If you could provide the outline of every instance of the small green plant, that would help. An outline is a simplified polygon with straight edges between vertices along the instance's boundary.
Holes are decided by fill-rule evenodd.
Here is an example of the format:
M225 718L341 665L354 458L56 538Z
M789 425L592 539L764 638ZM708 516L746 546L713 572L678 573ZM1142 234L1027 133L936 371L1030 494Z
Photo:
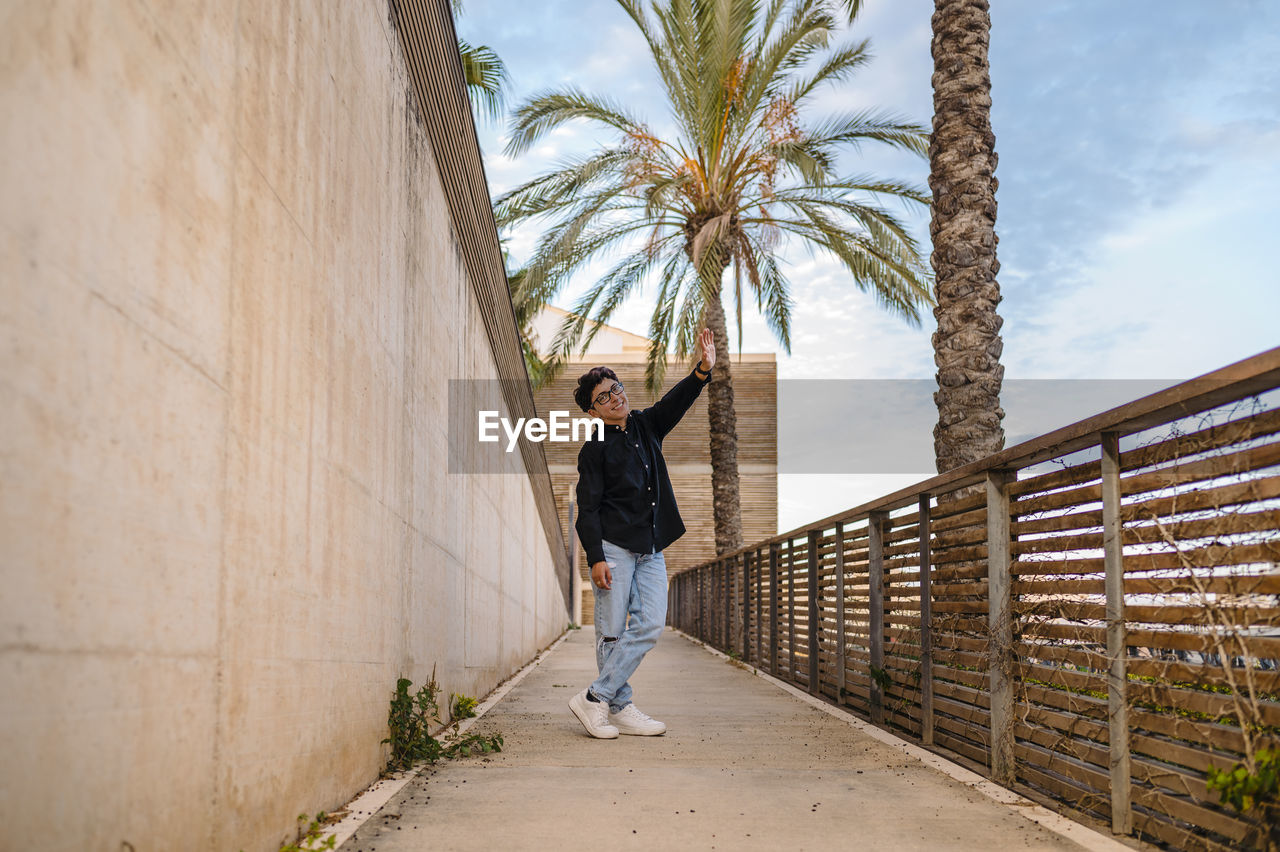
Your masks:
M871 665L869 668L869 673L871 678L879 687L882 693L888 691L892 684L891 677L886 669Z
M431 679L414 694L410 694L411 680L402 677L398 679L395 693L391 700L388 718L389 736L380 742L391 745L386 772L409 769L419 761L434 763L443 758L467 757L474 753L487 753L501 751L503 740L501 734L488 735L472 734L445 740L437 740L430 731L442 725L438 700L440 688L433 669Z
M331 850L335 848L336 837L331 835L321 842L320 838L324 827L334 821L323 811L318 813L311 819L305 831L299 826L299 838L293 843L287 844L281 847L279 852L319 852L319 850ZM297 819L299 823L306 823L310 818L304 813L299 815Z
M575 622L570 621L567 625L567 630L580 630L581 626Z
M454 722L469 718L474 718L476 715L475 709L478 704L478 699L462 694L451 694L451 717Z
M1244 813L1252 810L1256 807L1275 804L1280 798L1280 753L1266 748L1257 751L1254 757L1255 771L1250 772L1245 764L1239 762L1229 769L1219 769L1211 765L1207 771L1207 789L1218 791L1222 803L1231 805L1237 812Z

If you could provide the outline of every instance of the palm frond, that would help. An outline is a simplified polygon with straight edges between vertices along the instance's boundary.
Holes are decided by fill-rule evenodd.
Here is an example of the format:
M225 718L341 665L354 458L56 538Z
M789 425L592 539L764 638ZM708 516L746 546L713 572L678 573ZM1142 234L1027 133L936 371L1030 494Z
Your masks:
M505 94L510 81L505 64L489 46L479 45L474 46L459 38L458 45L466 87L474 108L496 121L501 118L505 105Z
M847 21L852 23L860 13L863 0L838 0L838 5L844 8L847 15Z
M669 101L680 123L688 123L693 117L687 91L681 83L681 77L671 54L655 34L647 15L638 0L616 0L636 25L645 40L652 59L661 79Z
M517 221L557 211L575 202L584 192L611 178L616 185L624 176L624 168L633 159L630 151L620 148L608 148L589 157L562 162L556 170L539 176L505 193L493 201L495 217L500 228Z
M757 307L786 354L791 354L791 309L793 305L789 284L783 275L772 253L767 251L756 241L747 238L744 242L744 249L740 256L755 296Z
M892 196L902 201L905 206L916 205L927 205L931 203L931 195L929 191L916 184L880 178L869 175L854 175L826 181L822 185L810 184L799 184L777 188L771 197L780 200L795 198L801 199L813 197L831 195L835 193L863 193Z
M825 147L803 138L796 140L788 140L769 146L767 150L781 163L795 170L799 177L808 184L819 187L825 186L835 164L832 156Z
M681 254L676 254L666 264L659 277L659 290L656 298L648 335L651 342L647 355L645 376L646 386L652 393L660 388L665 375L666 359L672 331L675 325L676 310L687 270L687 259Z
M776 33L771 30L762 31L761 38L754 51L756 58L746 82L745 99L761 110L769 97L782 91L787 81L787 72L801 66L825 45L835 25L834 19L826 12L824 3L819 0L810 0L794 5L787 20Z
M560 290L562 285L573 272L613 246L641 233L649 228L650 224L637 217L617 222L591 223L596 212L588 210L580 216L544 234L526 268L531 287L549 298Z
M512 131L504 151L509 156L514 156L525 152L547 132L571 120L582 119L598 122L627 134L644 133L643 125L628 114L621 105L589 95L575 88L559 92L545 92L534 96L514 112Z
M800 104L821 85L843 81L870 61L871 57L869 40L865 38L862 42L837 49L818 69L804 79L797 80L792 86L787 99L794 104Z
M851 273L856 287L873 295L881 306L901 316L914 326L920 326L920 305L932 303L923 269L912 258L901 256L891 245L877 242L878 233L859 234L845 229L815 205L797 203L792 206L797 208L805 218L800 220L779 218L775 221L778 227L802 237L810 244L825 249L835 256Z
M813 143L824 145L850 145L857 149L863 142L872 141L885 144L927 157L929 144L929 130L923 126L882 111L864 110L844 116L826 120L810 130L806 135Z
M682 306L677 316L674 338L676 357L681 360L687 359L694 350L697 337L702 327L708 298L703 295L698 288L692 287L685 291ZM719 292L710 298L720 299Z

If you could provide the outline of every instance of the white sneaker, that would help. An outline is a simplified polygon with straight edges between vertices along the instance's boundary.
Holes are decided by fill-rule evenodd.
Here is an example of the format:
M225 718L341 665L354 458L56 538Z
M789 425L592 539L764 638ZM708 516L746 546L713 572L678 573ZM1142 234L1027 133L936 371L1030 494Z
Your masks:
M622 734L641 736L654 736L664 734L667 729L664 723L654 719L639 710L634 703L629 703L620 711L616 713L610 712L607 720Z
M608 723L608 706L604 701L594 702L587 699L588 689L584 689L570 700L569 707L592 737L610 739L619 737L619 729Z

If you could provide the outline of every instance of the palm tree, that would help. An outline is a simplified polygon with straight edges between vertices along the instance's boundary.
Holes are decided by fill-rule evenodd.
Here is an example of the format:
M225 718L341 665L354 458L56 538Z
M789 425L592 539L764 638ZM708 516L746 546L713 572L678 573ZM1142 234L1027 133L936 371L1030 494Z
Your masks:
M459 38L458 44L467 90L475 110L484 114L491 120L496 121L502 117L505 101L505 93L509 80L506 68L500 57L489 47L482 45L474 46Z
M505 105L505 96L510 80L506 67L501 59L490 47L483 45L473 45L459 37L458 46L466 87L474 110L485 115L492 121L498 121L502 116ZM451 6L455 20L462 12L463 0L452 0Z
M576 270L611 251L623 255L577 302L553 344L560 353L587 346L598 329L628 297L647 283L656 287L646 377L651 390L661 385L669 348L688 359L704 322L714 332L717 358L708 395L716 548L720 554L741 548L735 413L724 298L726 289L736 314L740 349L744 299L760 311L786 353L791 351L791 286L774 253L785 241L823 250L841 261L855 285L913 325L920 325L919 305L931 303L929 274L916 241L884 201L927 205L925 191L903 182L835 172L838 152L870 141L925 155L928 140L924 128L876 110L859 111L808 123L801 118L816 91L847 78L870 58L868 41L832 46L844 10L851 22L859 4L809 0L653 0L647 13L639 0L617 0L646 41L675 125L671 132L658 133L619 103L574 88L537 94L516 110L507 153L520 155L551 129L576 118L598 123L617 135L614 142L506 193L494 203L500 227L542 217L550 223L526 267L526 293L549 302Z
M939 388L934 397L940 417L934 431L937 471L944 472L999 451L1005 445L999 397L1002 383L1000 317L995 310L1002 297L995 277L1000 267L996 258L995 141L990 119L990 82L987 57L990 22L987 0L937 0L933 17L934 99L934 131L929 151L933 197L931 230L937 291L935 314L938 325L932 339Z
M565 366L563 355L557 352L541 352L534 339L533 322L545 304L531 293L527 285L528 279L524 268L506 273L522 350L531 385L536 389L553 380Z

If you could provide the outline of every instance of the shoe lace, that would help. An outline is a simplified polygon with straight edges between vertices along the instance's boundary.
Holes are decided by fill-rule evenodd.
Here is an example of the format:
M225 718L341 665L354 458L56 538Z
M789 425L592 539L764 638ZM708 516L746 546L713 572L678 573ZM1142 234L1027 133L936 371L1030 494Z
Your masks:
M634 703L627 705L618 715L626 717L633 721L640 722L645 722L652 721L651 717L639 710Z

